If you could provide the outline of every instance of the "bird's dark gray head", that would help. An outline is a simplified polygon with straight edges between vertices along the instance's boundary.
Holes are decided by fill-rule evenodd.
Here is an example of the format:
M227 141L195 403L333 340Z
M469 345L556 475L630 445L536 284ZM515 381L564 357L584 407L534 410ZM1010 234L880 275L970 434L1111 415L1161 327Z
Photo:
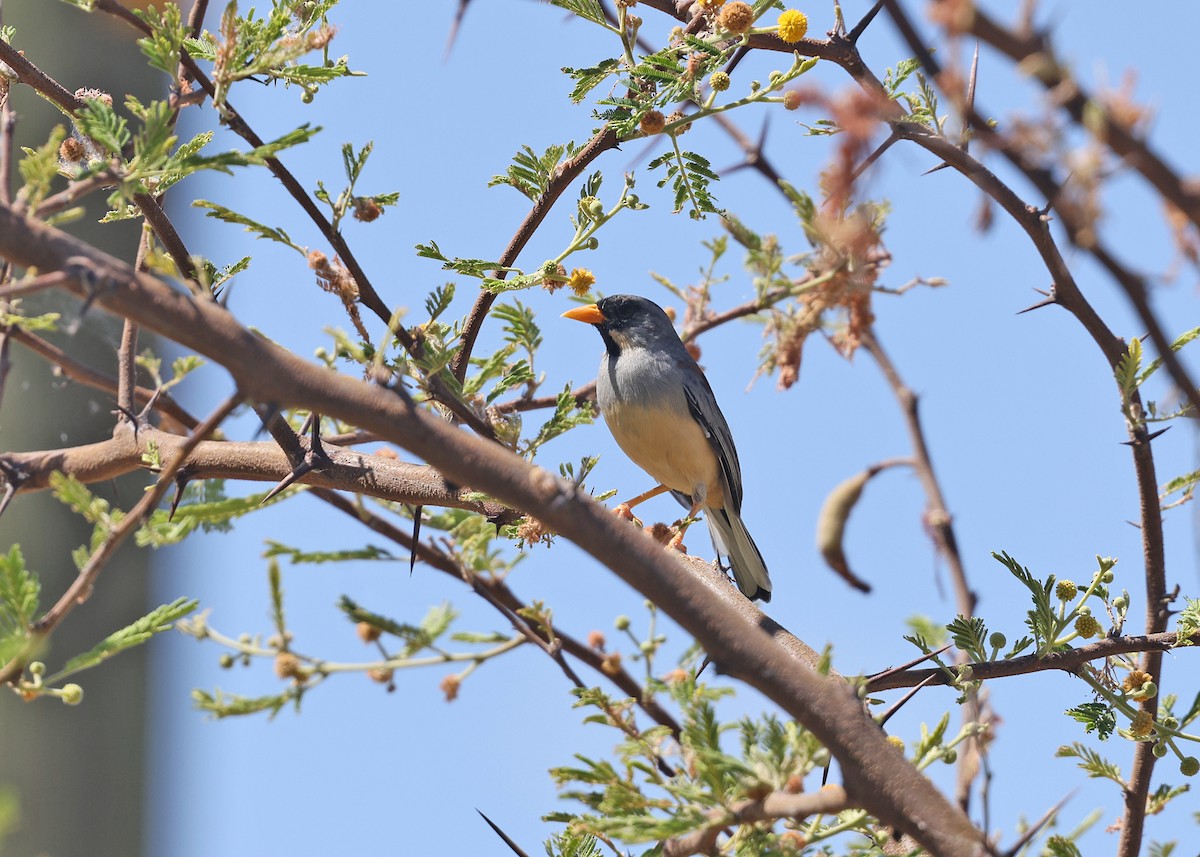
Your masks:
M671 321L662 308L648 299L633 295L614 295L600 299L596 304L577 308L564 313L565 317L593 324L600 333L609 354L615 357L622 349L643 347L657 350L682 349L682 345Z

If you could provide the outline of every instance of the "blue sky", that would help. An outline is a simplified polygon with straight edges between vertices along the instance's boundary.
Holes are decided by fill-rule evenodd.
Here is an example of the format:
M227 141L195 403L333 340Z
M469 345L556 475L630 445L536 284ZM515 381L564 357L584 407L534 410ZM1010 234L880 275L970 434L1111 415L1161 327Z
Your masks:
M155 696L150 758L172 760L150 771L149 853L319 853L347 847L383 853L506 853L474 811L486 812L532 854L553 828L537 819L564 807L545 771L579 753L605 755L617 741L606 729L582 726L564 677L544 654L525 647L472 674L454 703L443 702L440 668L398 674L393 695L359 676L337 677L307 697L301 714L211 722L192 709L188 691L196 686L256 695L278 688L269 663L224 672L215 647L173 635L152 647ZM1131 590L1134 618L1143 614L1133 471L1114 386L1097 349L1070 315L1054 307L1018 316L1050 278L1017 226L999 216L986 235L973 229L980 195L952 170L921 176L936 162L924 151L901 145L887 153L859 190L892 203L885 240L894 257L884 284L895 287L917 276L947 278L949 287L876 298L879 336L908 384L920 394L922 416L982 617L1013 640L1023 631L1023 592L989 552L1005 550L1039 574L1087 579L1099 554L1119 557L1117 585ZM369 76L337 83L303 108L297 92L243 84L232 99L264 139L307 121L325 127L313 143L284 157L306 186L339 184L341 144L376 144L361 190L401 192L400 204L374 224L348 223L346 236L386 302L419 310L425 295L447 277L411 248L433 238L449 255L496 258L528 210L527 200L511 189L485 187L519 147L586 140L594 126L588 108L569 106L562 66L589 64L612 53L605 33L540 2L473 3L452 53L443 55L455 3L415 4L385 18L378 5L347 0L333 49ZM770 377L751 385L762 328L750 322L727 325L702 337L703 362L740 448L745 487L744 516L773 573L772 616L816 648L829 644L842 673L877 670L913 656L901 637L912 614L953 618L948 578L921 526L924 498L914 476L898 469L873 480L849 525L847 554L876 591L863 597L825 569L812 542L817 511L831 487L874 461L910 454L899 410L868 354L848 362L817 338L807 345L799 384L781 394ZM156 600L198 596L224 633L269 632L265 538L312 550L349 548L380 540L305 496L244 519L229 536L202 537L157 557ZM1173 57L1187 56L1200 12L1181 3L1155 35L1154 55L1130 55L1123 3L1060 3L1048 14L1065 53L1085 82L1115 84L1136 59L1138 98L1160 108L1151 129L1156 144L1185 174L1193 160L1198 120ZM508 631L501 617L442 573L382 564L283 567L289 616L299 650L343 661L370 657L333 606L340 594L409 622L447 600L460 612L459 629ZM991 818L1006 841L1080 783L1071 761L1051 758L1057 745L1085 737L1061 712L1087 698L1081 682L1045 674L993 685L997 727ZM651 155L637 142L603 156L604 200L616 198L622 172L635 171L646 212L625 212L600 235L600 248L582 259L606 293L632 291L671 304L651 272L683 285L695 282L719 223L670 215L670 199L643 170ZM196 251L225 264L252 253L256 262L237 281L230 306L248 324L304 355L329 342L324 327L347 326L336 299L315 289L301 258L181 207L174 212ZM552 605L557 623L581 637L625 614L644 629L642 598L567 542L534 551L509 581L520 596ZM1105 195L1105 235L1130 265L1151 275L1168 269L1173 255L1158 205L1136 176L1120 174ZM567 298L540 292L518 295L540 314L546 392L594 378L600 339L558 316ZM263 177L209 178L194 193L287 229L298 243L328 250L278 186ZM714 186L719 202L757 231L774 233L791 253L807 249L797 223L777 192L747 169ZM600 453L593 484L629 497L650 486L599 424L548 444L539 460L547 466ZM796 125L820 116L774 110L767 153L791 182L813 190L831 147ZM978 100L993 116L1039 115L1042 96L984 48ZM1114 284L1063 242L1083 291L1120 335L1143 333ZM1121 801L1113 784L1087 781L1062 811L1065 828L1101 807L1103 817L1085 843L1110 850ZM1169 581L1194 594L1197 580L1191 507L1167 514ZM1197 325L1196 278L1188 271L1154 293L1168 335ZM532 269L569 240L572 188L517 262ZM1160 483L1195 466L1195 437L1181 424L1155 443ZM931 688L888 725L909 740L953 705L952 691ZM863 41L863 54L877 72L908 56L882 15ZM723 261L717 305L731 306L753 295L749 277L732 250ZM230 388L222 372L212 370L181 394L197 414L209 410ZM717 129L697 127L687 143L723 168L741 158ZM1195 830L1180 807L1148 822L1148 838L1165 839ZM766 700L742 689L720 709L726 718L772 710ZM853 86L838 68L818 66L807 80L832 93ZM1194 670L1185 653L1167 657L1167 685ZM668 28L662 16L645 8L645 36L659 43ZM833 25L830 9L806 4L814 35ZM768 118L762 109L732 116L753 137ZM987 161L1032 204L1043 202L992 157ZM1101 749L1128 769L1130 746L1114 739ZM670 522L679 509L662 497L646 510ZM465 314L475 291L463 280L452 313ZM782 62L767 57L744 67L760 77ZM669 625L671 655L690 642ZM500 340L499 324L490 324L479 351ZM688 542L707 558L708 541L699 531ZM869 4L850 1L845 14L852 21ZM1159 776L1179 783L1173 764L1163 763ZM949 785L953 770L932 772Z

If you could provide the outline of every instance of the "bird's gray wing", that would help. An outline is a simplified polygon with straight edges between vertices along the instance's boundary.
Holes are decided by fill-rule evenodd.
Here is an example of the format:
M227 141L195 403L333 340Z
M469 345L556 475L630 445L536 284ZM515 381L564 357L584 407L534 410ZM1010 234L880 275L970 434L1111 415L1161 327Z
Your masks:
M723 478L725 493L735 513L740 514L742 499L742 482L738 457L729 427L717 404L715 396L704 374L695 366L685 366L684 391L690 413L702 427L718 460Z

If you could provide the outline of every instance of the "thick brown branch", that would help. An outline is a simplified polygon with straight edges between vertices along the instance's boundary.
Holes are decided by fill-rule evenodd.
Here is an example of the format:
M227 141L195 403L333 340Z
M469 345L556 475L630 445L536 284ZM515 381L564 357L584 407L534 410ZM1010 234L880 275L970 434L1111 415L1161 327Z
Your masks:
M331 463L298 479L303 484L334 490L347 491L401 503L458 508L480 513L497 523L511 523L521 515L497 502L477 500L468 488L451 488L433 468L324 444ZM51 473L59 471L73 476L86 484L103 481L145 468L143 457L155 449L162 460L169 460L186 443L185 438L144 426L134 439L131 432L119 432L110 440L66 449L0 454L0 470L15 475L18 494L47 490ZM261 482L279 482L294 469L286 454L275 442L204 441L195 445L182 466L189 479L231 479Z

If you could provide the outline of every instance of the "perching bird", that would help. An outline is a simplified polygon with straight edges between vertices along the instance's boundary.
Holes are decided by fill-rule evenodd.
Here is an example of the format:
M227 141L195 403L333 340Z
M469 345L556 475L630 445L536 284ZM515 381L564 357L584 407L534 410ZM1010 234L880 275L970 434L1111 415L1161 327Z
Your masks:
M597 401L616 442L630 458L663 486L632 501L625 508L667 489L693 515L703 508L718 557L727 557L739 590L749 598L770 601L771 585L765 562L741 519L742 488L740 467L732 436L704 374L684 346L663 308L644 298L631 295L616 295L564 312L562 316L596 326L607 349L601 361L597 387Z

